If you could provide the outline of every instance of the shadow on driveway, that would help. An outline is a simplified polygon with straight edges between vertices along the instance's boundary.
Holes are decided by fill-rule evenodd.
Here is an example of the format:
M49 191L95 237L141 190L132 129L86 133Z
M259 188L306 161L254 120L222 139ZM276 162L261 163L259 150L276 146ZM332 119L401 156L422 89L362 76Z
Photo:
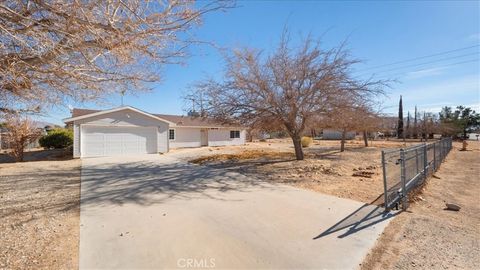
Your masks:
M343 234L336 236L339 238L343 238L379 223L391 218L395 216L400 213L400 211L394 212L385 212L384 208L380 206L369 204L365 204L360 207L332 226L317 236L312 239L315 240L331 234L349 228Z
M201 197L225 200L224 196L218 196L218 192L243 191L252 187L273 186L263 181L234 172L219 168L215 168L189 164L181 162L164 162L154 159L152 160L137 160L130 162L113 163L103 162L95 162L95 160L85 160L82 169L82 205L106 206L110 204L119 205L127 203L133 203L141 205L148 205L160 203L172 198L192 199Z

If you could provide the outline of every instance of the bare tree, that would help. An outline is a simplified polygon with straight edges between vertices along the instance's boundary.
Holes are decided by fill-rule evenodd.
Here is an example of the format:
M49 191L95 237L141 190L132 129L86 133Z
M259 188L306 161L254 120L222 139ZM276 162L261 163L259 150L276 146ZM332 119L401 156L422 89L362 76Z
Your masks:
M40 137L41 133L34 123L30 118L16 114L10 114L5 116L5 127L7 131L5 138L8 146L10 149L10 154L14 157L16 161L23 161L24 154L24 150L28 145L28 144L32 143Z
M207 80L198 84L197 88L203 92L204 108L210 115L225 121L235 121L241 123L249 123L258 120L280 124L292 139L297 159L301 161L304 157L301 145L301 138L306 127L320 115L333 110L336 106L340 106L346 95L356 100L370 100L381 91L382 82L372 80L360 81L355 79L351 76L350 69L357 61L351 58L343 46L328 50L321 49L318 42L314 42L311 38L305 39L301 46L297 48L289 45L289 35L284 32L279 45L272 54L264 57L260 51L248 48L235 51L226 57L226 69L223 81Z
M158 81L160 77L159 71L164 64L177 63L186 55L188 46L196 41L188 31L200 23L201 16L207 12L230 6L230 2L222 1L196 2L187 0L171 1L143 1L139 0L123 1L71 1L16 0L0 2L0 111L38 110L40 105L59 103L68 97L78 101L84 101L104 96L109 93L147 89L149 82Z
M371 108L368 107L364 107L359 113L359 115L363 117L361 117L358 122L359 127L358 130L362 130L364 143L364 146L367 147L369 146L368 140L369 134L370 133L379 131L382 125L382 120L381 120L379 112L377 112Z
M330 128L338 129L341 133L340 149L341 153L345 151L345 145L347 132L354 131L361 131L363 136L365 146L368 147L368 140L367 133L375 129L378 125L379 120L377 116L369 106L365 105L358 105L352 104L348 105L348 100L345 100L344 106L339 106L334 110L330 112L325 120L324 126Z

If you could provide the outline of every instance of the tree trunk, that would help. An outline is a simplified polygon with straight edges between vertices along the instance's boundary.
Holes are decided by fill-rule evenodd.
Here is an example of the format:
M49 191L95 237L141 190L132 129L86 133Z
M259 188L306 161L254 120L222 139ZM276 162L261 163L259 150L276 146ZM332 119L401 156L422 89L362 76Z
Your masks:
M341 146L340 151L343 152L344 152L345 148L346 131L345 129L344 129L342 132L341 142Z
M304 158L303 150L302 148L301 141L301 137L297 135L295 135L291 137L294 145L296 158L298 160L303 160Z
M253 142L252 130L250 129L248 129L247 132L247 138L248 142Z
M368 139L367 135L368 135L366 130L363 131L363 135L364 143L365 147L368 147Z

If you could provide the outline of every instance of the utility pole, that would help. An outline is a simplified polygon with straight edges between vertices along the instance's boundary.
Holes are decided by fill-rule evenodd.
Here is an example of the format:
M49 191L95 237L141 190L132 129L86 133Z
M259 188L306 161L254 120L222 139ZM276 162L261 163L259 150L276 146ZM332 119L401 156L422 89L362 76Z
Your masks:
M124 105L124 96L126 92L126 90L122 90L120 91L121 97L121 107L125 106Z

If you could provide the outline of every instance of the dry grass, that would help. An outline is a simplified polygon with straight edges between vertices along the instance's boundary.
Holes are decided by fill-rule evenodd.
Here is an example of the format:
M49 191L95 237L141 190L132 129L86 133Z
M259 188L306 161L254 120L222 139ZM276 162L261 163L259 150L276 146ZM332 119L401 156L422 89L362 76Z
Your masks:
M291 159L295 157L293 153L287 152L274 152L267 150L246 150L239 153L225 154L219 154L203 156L190 160L190 162L196 164L201 164L199 165L215 162L235 162L245 160L268 159L272 160L277 159Z

